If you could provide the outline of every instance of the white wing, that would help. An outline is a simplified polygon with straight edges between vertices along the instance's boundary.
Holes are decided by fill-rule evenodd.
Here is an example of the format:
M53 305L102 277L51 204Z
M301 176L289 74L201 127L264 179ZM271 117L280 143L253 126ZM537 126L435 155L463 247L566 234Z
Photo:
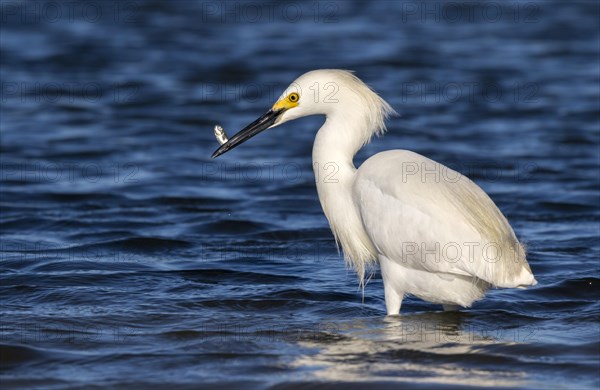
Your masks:
M368 159L359 169L353 187L353 192L366 231L379 253L406 267L432 272L474 276L498 287L514 287L536 283L525 257L525 252L504 216L483 190L466 177L436 162L409 151L395 150L377 154Z

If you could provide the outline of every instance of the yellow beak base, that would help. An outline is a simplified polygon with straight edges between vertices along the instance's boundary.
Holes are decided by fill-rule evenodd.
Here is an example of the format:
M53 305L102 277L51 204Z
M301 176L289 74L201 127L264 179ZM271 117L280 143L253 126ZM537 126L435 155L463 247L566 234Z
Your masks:
M287 98L285 98L278 101L272 106L272 110L274 111L285 110L298 106L298 102L292 102Z

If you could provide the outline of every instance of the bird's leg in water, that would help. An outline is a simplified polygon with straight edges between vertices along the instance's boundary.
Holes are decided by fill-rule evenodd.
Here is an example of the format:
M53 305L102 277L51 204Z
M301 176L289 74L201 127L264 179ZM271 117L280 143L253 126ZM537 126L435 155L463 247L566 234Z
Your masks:
M391 261L384 256L380 255L379 258L380 268L383 281L387 315L395 315L399 314L400 309L404 294L402 290L397 288L393 264Z
M387 311L387 315L395 315L399 314L400 309L403 297L403 295L395 291L391 285L391 283L387 283L386 284L384 280L384 286L385 302Z

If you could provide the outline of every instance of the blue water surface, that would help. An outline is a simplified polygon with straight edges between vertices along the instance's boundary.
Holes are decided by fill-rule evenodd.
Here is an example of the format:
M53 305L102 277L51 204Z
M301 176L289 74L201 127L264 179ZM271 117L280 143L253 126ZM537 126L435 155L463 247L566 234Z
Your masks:
M600 13L597 1L418 2L410 1L241 2L187 1L2 1L0 45L1 100L1 292L0 355L2 388L193 388L217 384L225 388L364 387L568 389L597 389L600 385L599 268L600 238ZM400 317L386 317L381 278L377 269L362 293L354 273L346 268L319 205L311 164L312 140L323 118L306 118L266 132L215 161L209 157L217 146L211 127L218 122L232 133L265 112L287 85L305 71L322 68L353 69L401 114L388 123L389 134L364 148L356 158L356 165L377 151L409 148L466 174L490 194L527 247L529 262L540 284L526 290L493 290L472 308L453 313L411 297L405 299Z

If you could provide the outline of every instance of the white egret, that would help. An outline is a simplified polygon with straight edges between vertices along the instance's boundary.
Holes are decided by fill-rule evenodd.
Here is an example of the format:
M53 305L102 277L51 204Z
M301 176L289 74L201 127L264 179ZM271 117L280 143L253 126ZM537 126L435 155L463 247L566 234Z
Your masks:
M301 117L323 114L327 118L315 137L312 155L318 195L334 236L348 264L354 268L363 287L366 272L379 262L383 280L386 308L389 315L398 314L405 294L411 294L427 301L444 305L444 310L455 310L458 306L469 307L492 287L505 288L526 287L537 283L527 262L524 249L504 216L484 191L469 179L453 170L411 151L393 150L379 153L369 158L356 170L352 160L359 149L386 130L385 121L395 111L370 88L350 72L341 70L316 70L303 74L288 87L268 112L222 144L211 157L217 157L262 131Z

